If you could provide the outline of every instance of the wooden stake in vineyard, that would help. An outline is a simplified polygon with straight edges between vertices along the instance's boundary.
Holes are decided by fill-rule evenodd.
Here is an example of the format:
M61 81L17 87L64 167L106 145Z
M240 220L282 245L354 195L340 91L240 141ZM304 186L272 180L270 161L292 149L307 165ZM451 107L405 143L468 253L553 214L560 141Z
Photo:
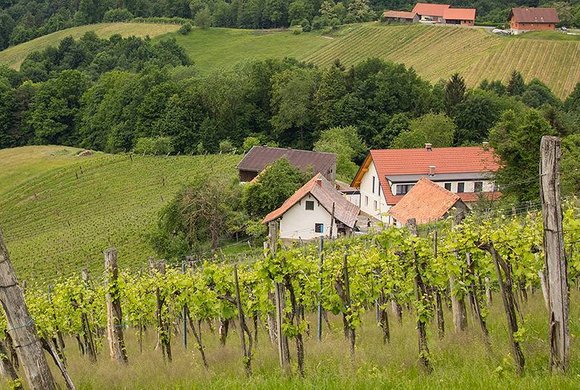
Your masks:
M106 286L107 326L107 335L109 346L111 359L121 363L127 363L128 361L124 341L122 325L122 313L119 293L120 294L118 282L117 252L115 248L110 248L104 252L105 258Z
M8 251L4 243L2 231L0 229L0 298L6 317L8 325L8 332L12 339L25 374L28 384L31 389L47 390L56 389L56 384L50 370L38 336L34 322L31 317L25 302L23 293L20 288L10 260Z
M561 151L559 138L550 136L543 136L541 142L540 187L544 228L544 242L545 264L547 275L547 287L550 317L550 340L551 350L550 359L551 369L555 371L565 371L568 367L570 351L569 308L569 290L567 278L567 264L563 237L562 214L560 195L560 181L559 170Z
M242 351L243 353L243 358L244 368L247 376L250 376L252 373L251 365L252 351L252 337L246 323L242 305L241 298L237 268L237 263L234 266L234 275L236 295L236 303L238 311L238 315L240 328L239 331ZM248 339L249 347L246 346L246 334L248 335Z
M324 239L322 235L320 238L318 251L319 257L319 287L320 289L318 295L318 300L317 323L317 340L320 341L322 340L322 329L323 313L323 309L321 299L323 284L323 278L322 276L324 260L324 252L323 254L324 246Z
M449 279L451 300L452 307L453 321L456 332L463 331L467 330L467 314L465 302L464 293L460 289L459 285L456 280L454 275L450 275ZM455 216L453 223L454 227L455 226L460 224L464 217L464 213L460 212ZM457 258L459 256L456 252Z
M156 310L157 328L158 334L157 347L161 346L164 362L166 358L170 362L172 362L171 339L171 331L170 326L164 316L165 297L161 295L161 290L158 286L156 289L156 299L157 305ZM159 278L164 278L166 273L165 260L156 261L150 257L149 262L151 272Z

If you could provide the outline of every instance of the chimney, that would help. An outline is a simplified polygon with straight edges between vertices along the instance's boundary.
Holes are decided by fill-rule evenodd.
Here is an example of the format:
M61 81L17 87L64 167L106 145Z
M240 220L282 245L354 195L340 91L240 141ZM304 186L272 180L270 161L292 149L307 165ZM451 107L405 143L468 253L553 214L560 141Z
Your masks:
M318 178L316 179L316 183L318 186L322 186L322 179Z
M434 176L435 174L435 172L436 166L432 165L430 166L429 167L429 176Z
M432 144L430 143L425 143L425 149L428 151L432 151Z
M485 141L482 144L483 149L487 151L489 148L489 142Z

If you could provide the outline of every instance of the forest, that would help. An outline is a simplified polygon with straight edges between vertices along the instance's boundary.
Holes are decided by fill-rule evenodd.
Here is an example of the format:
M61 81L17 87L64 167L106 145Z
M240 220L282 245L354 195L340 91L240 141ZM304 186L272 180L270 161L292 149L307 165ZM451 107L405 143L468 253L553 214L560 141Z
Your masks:
M385 9L412 9L416 1L402 0L346 0L342 1L326 0L166 0L159 1L145 0L127 0L123 1L103 0L58 1L52 0L1 0L0 5L0 50L52 32L75 26L104 22L116 22L151 18L172 23L188 23L203 27L210 26L259 29L284 28L294 25L301 25L304 30L330 28L346 23L363 22L377 19ZM525 6L536 7L556 7L563 27L580 27L580 4L572 0L555 1L523 0L477 0L463 0L452 4L457 7L477 7L477 23L498 26L506 23L509 11L513 7Z

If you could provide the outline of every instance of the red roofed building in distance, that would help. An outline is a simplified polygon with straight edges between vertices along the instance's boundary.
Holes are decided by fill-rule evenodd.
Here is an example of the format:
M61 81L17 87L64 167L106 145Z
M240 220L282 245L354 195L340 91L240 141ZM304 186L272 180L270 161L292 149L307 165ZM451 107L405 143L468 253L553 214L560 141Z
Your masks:
M417 224L425 224L437 221L446 217L454 210L460 211L466 213L469 209L459 195L451 192L424 177L423 177L412 188L397 204L390 209L389 215L393 217L397 226L403 226L407 223L409 219L414 218Z
M446 4L417 3L411 11L419 16L420 21L427 22L440 23L444 23L444 13L446 9L450 8L450 5Z
M334 185L319 172L312 179L299 189L278 208L267 215L261 223L265 224L275 220L280 220L280 238L287 241L295 241L299 240L308 241L322 236L335 238L339 235L350 234L356 226L360 208L350 202L336 189Z
M557 12L554 8L512 8L508 18L511 30L516 34L528 31L538 31L555 30L556 24L560 22Z
M389 11L384 11L383 16L383 21L390 23L414 23L419 21L419 17L416 13L412 12L402 11L393 11L387 10Z
M360 190L360 202L359 206L362 211L387 224L393 224L393 218L388 214L389 210L401 200L421 178L425 177L440 186L457 195L465 202L476 202L483 196L489 199L496 199L500 195L496 190L492 175L499 169L499 162L492 149L486 146L432 148L430 144L426 144L424 148L410 149L393 149L371 150L360 167L351 185Z
M470 8L448 8L444 10L443 14L444 24L450 24L466 26L475 26L476 9Z

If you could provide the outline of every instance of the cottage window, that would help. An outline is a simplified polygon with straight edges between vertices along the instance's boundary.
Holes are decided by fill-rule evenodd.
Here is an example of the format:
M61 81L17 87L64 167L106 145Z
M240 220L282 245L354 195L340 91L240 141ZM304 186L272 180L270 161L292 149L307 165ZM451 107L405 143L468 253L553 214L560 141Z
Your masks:
M474 192L482 192L483 186L483 182L475 182L474 185Z
M444 186L446 190L451 191L452 185L452 183L445 183Z
M375 191L375 178L373 175L372 180L372 192L374 195Z
M374 210L377 210L378 208L378 204L376 200L374 202Z
M323 233L324 231L324 224L320 223L315 223L315 233Z
M461 182L457 184L457 192L459 193L463 193L465 190L465 183L463 182Z
M369 200L368 196L365 196L365 206L368 206Z
M397 185L396 188L396 195L404 195L409 192L409 191L413 186L413 184L405 184L403 185Z
M305 204L305 209L308 210L314 210L314 201L306 201Z

